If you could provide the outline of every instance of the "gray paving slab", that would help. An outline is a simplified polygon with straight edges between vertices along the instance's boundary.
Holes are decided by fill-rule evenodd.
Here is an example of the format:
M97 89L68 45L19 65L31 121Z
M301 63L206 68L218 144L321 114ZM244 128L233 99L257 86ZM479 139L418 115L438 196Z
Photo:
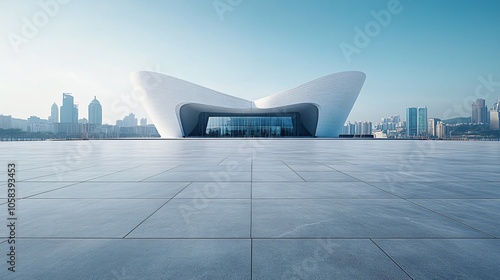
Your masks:
M105 182L138 182L142 181L146 179L162 173L163 172L153 171L144 171L140 172L130 171L120 171L122 172L118 172L107 175L94 178L88 181Z
M76 182L16 182L17 194L17 198L24 198L42 193L51 191L73 185L78 183ZM0 193L0 199L5 199L7 196L7 191Z
M471 180L487 182L497 182L498 184L498 180L497 176L492 175L495 173L498 173L500 169L497 169L496 172L495 171L491 172L473 172L471 171L458 173L454 173L454 177L455 176L460 179L465 180Z
M259 155L255 157L254 156L252 163L254 167L257 166L267 166L282 165L286 164L283 162L283 160L270 157L271 158L265 157L261 156L263 155Z
M321 239L293 239L285 240L281 239L269 240L254 239L252 243L253 263L253 279L379 279L410 279L406 273L401 269L370 240L343 240Z
M173 169L179 166L185 162L168 162L166 163L162 162L156 163L158 162L142 162L144 163L137 162L141 165L132 168L128 168L123 171L130 172L151 172L159 174Z
M51 198L72 199L76 198L97 199L101 199L105 198L110 199L168 199L173 197L188 185L191 183L187 182L94 182L90 181L71 185L70 187L52 191L30 197L34 199L43 198Z
M45 177L49 175L53 175L58 174L58 171L56 170L42 171L24 171L18 170L17 175L16 173L17 181L26 181L32 179L43 177Z
M414 279L498 279L500 274L500 240L496 239L437 239L377 240L376 238L375 242L390 256Z
M303 171L314 172L329 172L333 171L332 168L329 167L325 165L315 164L288 164L289 167L293 170L297 172Z
M433 182L456 181L464 181L463 179L451 176L451 175L436 173L438 172L408 172L390 171L374 172L370 171L366 172L352 171L345 171L344 173L356 178L362 181L369 182L380 182L384 183L397 182Z
M293 238L308 237L342 238L413 238L446 237L450 238L465 237L485 237L486 235L472 228L415 205L410 202L397 199L356 200L344 199L335 200L331 199L310 199L304 200L280 199L253 199L252 206L252 236L258 238Z
M177 199L182 198L193 199L191 198L222 199L230 198L243 199L251 199L251 182L193 182L175 197Z
M256 172L252 172L252 181L255 182L304 182L304 179L303 179L294 172L292 171L254 171Z
M492 235L500 239L500 199L449 199L445 200L439 199L434 200L412 200L416 203L425 207L469 225L477 229Z
M353 178L352 176L339 172L334 171L322 172L324 171L317 172L297 171L298 175L308 182L351 182L360 181L356 178Z
M112 174L112 172L100 172L87 171L89 172L81 171L72 171L66 172L61 173L53 174L46 176L38 177L26 180L24 181L33 182L77 182L86 181L107 175Z
M171 171L176 172L240 172L242 171L247 172L251 172L251 161L246 162L243 164L236 161L232 162L226 162L226 164L210 165L181 165L177 167L172 169Z
M229 155L217 164L220 166L234 166L251 167L252 162L253 158L253 154L241 154L241 156L237 149L236 151L232 152L234 153Z
M250 200L238 199L202 199L174 199L169 202L137 228L127 237L132 238L234 238L250 238Z
M398 171L398 166L393 166L393 164L349 164L343 163L345 164L340 164L337 162L331 164L327 162L324 164L333 169L338 171L345 172L393 172Z
M89 165L79 169L69 171L86 172L107 172L111 174L114 173L118 172L131 171L135 171L135 168L138 168L139 164L136 162L130 165L123 165L123 161L110 161L106 160L105 162Z
M252 182L252 198L314 198L318 199L331 198L370 198L374 199L377 198L388 199L397 197L389 193L376 188L366 183L357 181L359 182Z
M162 205L167 199L25 199L19 201L17 206L18 226L19 224L18 237L41 237L80 238L119 238L123 237ZM7 211L2 211L0 216L5 222ZM3 230L0 234L5 238L7 233Z
M252 167L252 171L255 172L272 172L276 171L281 172L287 172L294 171L290 169L290 167L282 163L278 163L276 164L272 164L266 165L262 164L256 165L255 163Z
M497 171L499 169L493 165L479 161L474 162L474 165L470 165L470 161L459 162L461 159L457 159L455 162L438 157L434 157L431 161L427 161L425 165L412 166L412 170L419 171L440 172L438 173L457 175L456 172L457 169L461 169L466 173L472 172L473 173L480 172L484 172L488 173ZM396 166L396 170L400 169L408 171L408 167ZM443 157L447 157L449 155L443 155Z
M445 199L488 198L500 198L500 184L496 182L459 181L455 182L396 182L384 183L374 182L369 184L403 198L412 199L420 199L424 198L435 199Z
M0 270L0 279L73 279L77 280L112 279L250 279L251 270L250 265L250 240L195 240L191 239L177 240L144 240L116 239L108 240L104 239L96 240L82 239L74 240L51 240L29 239L19 241L18 251L17 271L13 274L4 269ZM7 252L6 243L2 243L0 247L2 252Z
M32 173L38 173L38 172L45 175L49 175L50 174L59 172L59 170L53 165L47 165L46 161L44 164L40 164L39 166L32 166L28 168L27 170L25 166L19 166L19 163L18 166L18 170L23 173L27 173L23 175L26 175Z
M163 182L174 181L213 182L221 181L242 182L251 182L251 172L227 171L204 171L197 172L193 171L189 172L178 172L172 170L146 179L143 181L148 182Z

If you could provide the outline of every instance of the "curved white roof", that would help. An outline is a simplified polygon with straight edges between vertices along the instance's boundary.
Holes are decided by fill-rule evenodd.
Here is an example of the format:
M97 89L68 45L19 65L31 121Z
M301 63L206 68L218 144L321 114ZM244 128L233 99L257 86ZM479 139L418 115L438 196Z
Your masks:
M140 71L131 73L131 80L137 93L142 96L143 104L161 136L165 138L175 138L188 136L198 122L198 115L202 112L247 113L260 114L258 113L297 112L301 114L303 124L312 135L319 137L337 137L353 106L365 81L366 75L359 71L341 72L325 76L303 84L286 91L253 101L246 100L219 92L170 76L156 72Z

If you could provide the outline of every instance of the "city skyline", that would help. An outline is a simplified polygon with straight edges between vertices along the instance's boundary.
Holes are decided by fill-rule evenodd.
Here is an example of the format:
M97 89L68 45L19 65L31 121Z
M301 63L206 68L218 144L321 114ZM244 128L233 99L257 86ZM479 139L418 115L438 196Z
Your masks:
M47 118L40 116L30 114L28 118L24 118L24 120L29 119L34 117L54 123L61 123L59 118L60 114L60 110L66 97L72 98L74 107L76 110L76 122L79 122L83 120L90 122L90 118L89 113L92 105L98 104L99 117L95 117L99 119L96 124L101 124L112 125L124 120L123 119L131 116L136 117L135 113L131 112L126 115L124 115L109 123L104 123L102 120L103 111L99 100L94 96L91 102L88 103L88 110L83 110L83 112L87 112L87 118L81 115L78 109L79 107L79 102L76 102L72 93L62 93L63 97L60 107L56 101L51 105ZM482 120L473 119L477 113L475 113L474 109L479 102L486 109L484 113L488 116L487 123L490 121L489 117L491 111L500 112L500 96L498 96L495 102L489 107L485 100L479 98L471 104L472 109L469 115L445 119L442 121L464 118L469 118L471 124L486 123ZM428 131L428 126L423 124L424 120L441 119L427 114L428 109L426 105L422 107L407 107L403 108L405 112L403 121L406 122L408 119L408 109L416 109L414 118L417 118L417 109L425 109L424 117L419 118L420 131ZM344 125L347 125L352 122L368 122L372 123L374 128L376 126L377 122L381 120L381 124L386 122L388 118L396 118L400 119L401 114L393 114L389 116L390 113L386 113L386 115L378 120L366 119L347 119ZM139 122L139 120L148 122L148 118L137 117L135 122ZM13 118L20 119L17 115L11 115L0 113L1 116L9 116ZM416 132L411 134L413 135L422 134ZM413 124L415 125L414 129L417 130L417 124ZM407 125L405 128L408 129Z
M375 1L318 1L314 2L292 1L170 1L155 3L108 1L96 4L64 0L18 1L2 1L0 5L4 13L0 19L1 74L5 79L0 85L0 113L27 119L31 115L48 116L48 109L63 91L80 96L80 104L88 104L96 94L104 107L103 123L111 123L133 111L140 117L148 117L138 100L134 98L129 73L139 70L152 70L177 76L235 96L252 100L287 89L315 77L341 71L361 70L369 77L348 120L377 120L388 114L403 114L407 106L429 106L429 115L443 119L469 115L472 101L483 97L487 104L494 104L499 91L500 72L496 63L500 57L498 36L493 36L500 22L496 14L500 4L494 1L439 3L432 1L381 0ZM43 105L24 110L20 104L24 100Z

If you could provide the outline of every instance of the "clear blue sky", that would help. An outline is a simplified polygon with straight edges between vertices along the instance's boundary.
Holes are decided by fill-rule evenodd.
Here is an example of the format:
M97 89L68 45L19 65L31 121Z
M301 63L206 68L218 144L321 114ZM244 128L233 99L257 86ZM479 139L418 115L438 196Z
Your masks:
M87 117L87 107L95 94L103 106L105 122L112 123L130 110L142 118L147 116L140 104L123 101L132 91L128 73L139 70L155 70L217 90L251 100L284 90L324 75L347 70L358 70L367 73L366 83L349 117L350 121L365 120L376 122L385 115L402 114L407 106L429 106L429 117L458 116L468 112L481 76L500 82L500 2L496 0L467 1L401 0L396 13L392 13L390 22L378 30L373 29L371 41L347 59L340 46L344 43L355 46L355 28L365 29L374 19L372 12L386 11L393 0L337 0L309 1L235 0L135 1L113 0L101 1L65 0L66 4L58 4L58 10L44 20L42 13L48 14L40 4L57 0L0 0L0 113L22 118L34 115L46 118L54 101L61 106L62 92L72 92L80 106L80 117ZM500 86L495 85L488 90L484 87L480 93L490 107L500 94ZM27 21L39 25L29 39L22 34ZM221 10L225 3L229 9L216 11L214 1ZM18 53L12 43L13 35L17 40ZM22 42L13 33L26 39Z

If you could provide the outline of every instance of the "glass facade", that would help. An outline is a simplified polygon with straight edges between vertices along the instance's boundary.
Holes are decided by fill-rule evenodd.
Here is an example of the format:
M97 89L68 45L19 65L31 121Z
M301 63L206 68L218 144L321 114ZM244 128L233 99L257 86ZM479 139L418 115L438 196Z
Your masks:
M226 114L200 113L199 120L197 127L191 132L189 136L194 137L288 137L311 136L302 126L300 122L300 114L296 113L278 114L264 114L260 115L236 114Z
M427 135L427 107L410 107L406 109L406 124L407 136L411 137L418 136L423 136Z
M428 135L427 134L427 127L428 129L427 122L427 108L425 107L418 107L417 112L417 119L418 117L417 126L417 135L422 136Z
M250 117L209 117L205 133L209 137L271 137L294 136L296 135L291 116L277 117L261 117L254 116Z
M410 107L406 109L406 126L407 136L416 136L417 134L417 108L413 107Z

